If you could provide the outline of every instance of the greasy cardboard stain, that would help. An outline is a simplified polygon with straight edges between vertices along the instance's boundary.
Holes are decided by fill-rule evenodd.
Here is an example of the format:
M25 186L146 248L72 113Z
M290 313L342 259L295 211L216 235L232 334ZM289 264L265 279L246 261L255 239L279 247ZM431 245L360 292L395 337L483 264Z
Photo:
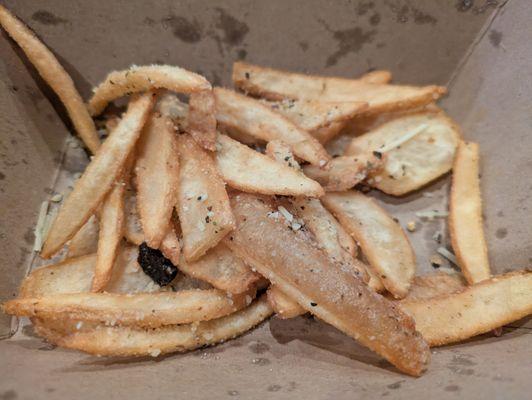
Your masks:
M391 11L396 15L396 21L400 23L406 23L410 20L413 20L415 23L420 25L427 24L435 25L437 23L437 19L432 15L421 10L411 5L405 4L399 7L398 5L394 4L389 5Z
M0 400L12 400L17 399L18 396L16 391L12 390L8 390L0 394Z
M162 25L164 29L170 28L172 29L173 35L182 41L188 43L195 43L199 42L202 38L202 27L200 23L195 19L189 20L184 17L171 14L161 20Z
M372 26L375 26L379 24L381 20L381 18L380 14L376 13L370 17L369 21Z
M475 6L475 0L457 0L455 4L456 10L460 12L467 12L471 10L474 15L482 14L488 10L488 9L497 7L500 1L496 0L486 0L480 5Z
M65 19L59 17L48 11L44 10L38 10L32 14L32 19L44 25L56 25L69 23L69 21Z
M460 386L456 385L449 385L445 387L444 390L448 392L457 392L461 390Z
M499 47L499 46L501 43L503 35L502 32L492 29L490 32L488 37L491 44L495 47Z
M498 239L503 239L507 236L508 232L506 228L498 228L495 234Z
M216 26L218 28L223 32L223 36L222 41L229 46L233 46L241 44L245 37L249 33L249 28L247 24L237 19L233 16L228 13L222 8L218 8L215 10L219 13L219 17Z
M364 15L374 8L374 3L371 1L361 1L357 6L357 14L361 16Z

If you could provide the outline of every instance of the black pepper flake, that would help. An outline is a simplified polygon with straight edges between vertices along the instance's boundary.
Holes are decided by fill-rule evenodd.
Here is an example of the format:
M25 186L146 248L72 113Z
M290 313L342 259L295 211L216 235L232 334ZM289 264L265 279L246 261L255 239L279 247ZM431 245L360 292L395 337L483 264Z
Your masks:
M231 241L235 240L234 239L233 235L232 237L231 235L229 239L231 240L229 241Z
M287 161L291 158L288 156L287 156L283 159L286 161Z
M302 211L303 210L305 209L305 206L302 206L300 207Z
M208 216L205 217L205 222L208 223L210 222L210 217Z
M166 286L177 276L177 268L172 264L170 260L165 257L160 250L149 248L144 241L139 247L139 254L137 260L139 264L142 268L145 274L149 276L153 281L161 286Z
M382 159L382 153L378 151L373 151L373 155L379 159Z
M245 77L246 79L250 79L250 73L249 72L245 72Z
M313 307L317 306L317 303L313 302L310 302L310 305Z
M207 209L208 211L212 211L213 207L214 206L208 206Z
M196 198L198 199L196 200L201 201L202 197L201 195Z

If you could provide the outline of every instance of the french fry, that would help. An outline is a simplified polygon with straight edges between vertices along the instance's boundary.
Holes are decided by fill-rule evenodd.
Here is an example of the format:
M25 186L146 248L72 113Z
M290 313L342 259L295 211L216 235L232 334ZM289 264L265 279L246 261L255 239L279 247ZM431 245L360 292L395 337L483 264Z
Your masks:
M188 126L189 105L181 101L175 93L168 92L158 93L158 100L155 106L155 111L160 113L162 115L171 119L178 131L185 132Z
M291 319L306 313L306 310L303 308L296 302L283 293L278 287L274 286L270 286L267 291L267 299L270 305L273 309L276 315L282 319Z
M232 213L224 183L212 157L204 150L188 135L178 135L178 148L180 160L179 183L177 208L184 242L183 250L186 260L190 262L195 261L213 247L230 231L234 228L235 221Z
M177 150L177 139L170 119L154 112L146 123L137 147L137 159L135 168L137 188L137 206L144 234L144 239L150 248L158 248L166 233L170 228L170 221L177 198L177 189L179 182L179 156Z
M385 161L382 155L377 156L371 153L367 153L354 156L342 156L334 158L328 163L328 169L324 169L318 168L312 165L308 165L303 168L303 172L310 178L320 183L326 191L342 191L350 189L367 178L368 175L380 169Z
M390 82L392 79L392 75L390 71L384 70L373 70L375 71L368 72L363 75L358 80L368 83L381 84L385 84Z
M303 129L310 132L319 128L328 126L335 123L349 120L368 107L366 103L360 102L337 102L313 100L284 100L275 102L264 100L260 102L271 109L281 114L298 126Z
M124 214L124 200L125 182L117 182L111 190L102 204L100 216L100 228L95 269L91 290L93 292L99 292L104 290L112 275L112 269L119 251L119 246L123 236ZM125 173L129 176L129 170Z
M298 99L329 101L345 101L364 102L368 103L367 114L373 114L415 108L433 102L446 93L446 88L439 86L427 86L423 87L370 83L360 80L314 76L288 72L235 61L233 65L233 81L236 87L247 93L271 100Z
M97 251L99 231L99 223L96 216L92 215L74 236L70 241L68 245L68 250L66 258L72 258L95 253Z
M177 236L176 231L173 226L170 226L159 247L159 249L165 257L169 259L175 266L178 266L181 258L181 245Z
M142 229L142 225L138 214L137 205L137 200L136 195L133 189L126 186L124 204L125 202L125 216L124 235L128 242L132 244L139 245L144 241L144 234Z
M218 135L218 150L216 154L216 162L219 170L224 180L229 186L243 191L256 193L318 197L324 194L323 188L316 182L308 178L301 172L276 162L264 155L224 135Z
M48 258L57 252L83 225L95 211L111 188L113 183L121 173L127 158L139 136L154 101L154 94L148 93L130 101L127 111L117 127L105 141L79 180L75 183L74 188L63 204L56 219L53 223L45 241L41 257Z
M379 275L385 288L396 298L404 298L407 294L416 270L416 262L414 252L406 235L399 224L393 220L391 216L372 199L356 191L351 191L340 193L329 193L321 199L324 205L335 215L342 225L356 240L369 263Z
M306 131L300 128L277 112L273 111L259 101L227 89L215 88L214 92L216 100L216 118L219 124L236 129L264 141L281 140L290 145L295 155L312 164L322 167L329 161L329 156L321 144Z
M368 183L388 194L400 196L420 188L447 172L451 169L456 148L460 138L459 128L447 117L442 112L422 111L423 112L399 114L394 118L363 135L354 138L345 152L346 155L359 155L374 152L386 154L382 170L374 172Z
M320 127L314 130L310 131L311 135L317 139L322 145L326 144L337 136L342 130L345 125L344 121L339 122L334 122L327 126Z
M478 144L470 142L460 142L454 162L450 200L449 227L452 246L461 269L468 283L472 284L490 278L490 269L487 246L484 234L482 216L482 205L479 176L479 149Z
M340 265L331 262L327 255L308 241L303 233L287 229L284 224L273 218L268 217L268 213L274 211L271 199L245 194L236 194L232 199L231 204L237 220L237 227L224 241L235 253L289 297L297 301L299 305L319 318L336 327L387 359L403 372L413 375L420 375L425 368L431 355L427 345L415 330L413 321L397 309L387 300L370 289L359 279L343 270Z
M217 129L215 99L212 90L211 90L192 93L189 100L188 125L187 131L198 144L205 149L211 151L216 151L216 143Z
M93 95L88 104L89 113L93 116L99 115L105 108L109 102L129 94L149 91L155 89L167 89L175 92L188 94L200 91L212 89L210 83L202 76L179 67L164 65L150 65L148 66L132 66L128 69L120 71L114 71L107 75L104 81L94 88Z
M416 276L413 281L409 292L405 298L400 300L400 302L421 301L449 295L463 291L467 287L465 279L458 273L451 273L441 272L428 275Z
M225 293L216 289L202 290L192 289L175 292L145 293L133 294L84 293L56 294L52 296L32 298L15 299L4 304L4 310L7 314L45 319L55 319L68 318L77 320L102 323L106 325L132 326L154 328L166 325L183 324L214 319L233 313L249 305L255 294L251 291L245 294L229 296Z
M71 78L53 54L36 36L30 29L8 11L4 6L0 5L0 23L9 35L22 49L39 74L57 95L63 104L77 132L89 150L95 154L101 144L93 121L89 114L85 105Z
M438 346L461 341L489 331L532 314L532 273L528 271L520 271L494 277L472 285L460 292L427 300L419 300L399 302L400 308L412 316L416 322L416 327L431 346Z
M53 343L63 347L80 350L88 353L103 356L154 356L174 352L182 352L230 340L246 332L263 321L271 315L272 311L264 295L248 307L240 311L218 319L191 324L175 325L153 329L138 329L127 327L99 327L86 330L59 332L40 324L37 333L41 334Z
M267 143L265 152L267 156L281 164L285 165L296 170L300 170L300 166L298 162L294 156L289 145L284 142L280 140L274 140Z
M216 288L230 293L237 294L242 293L250 289L259 280L259 275L251 271L251 269L228 248L222 243L209 250L204 256L193 262L187 262L183 256L177 265L180 271L190 276L204 281L209 283Z
M50 296L58 294L90 292L96 261L96 254L92 254L75 258L71 258L59 263L39 268L31 272L24 280L19 291L19 298L32 298ZM112 276L106 288L108 293L134 293L159 291L160 287L147 276L137 262L138 248L134 247L126 247L121 249L112 269Z

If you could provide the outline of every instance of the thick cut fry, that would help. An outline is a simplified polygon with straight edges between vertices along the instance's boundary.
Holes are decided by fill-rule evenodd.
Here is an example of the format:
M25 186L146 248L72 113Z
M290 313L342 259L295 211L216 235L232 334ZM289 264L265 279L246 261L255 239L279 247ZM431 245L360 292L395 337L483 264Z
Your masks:
M31 30L15 17L4 7L0 4L0 23L9 35L22 49L30 61L44 80L52 89L57 95L63 104L77 132L87 147L92 153L96 153L100 145L100 141L93 121L89 114L85 105L71 78L61 65L53 54L35 35Z
M99 327L87 330L82 330L69 334L71 332L59 332L48 329L38 329L37 333L47 337L52 342L63 347L80 350L88 353L103 356L154 356L174 352L182 352L230 340L246 332L263 321L271 315L272 310L264 295L248 307L235 313L222 318L193 324L169 326L156 329L137 329L125 327Z
M494 277L472 285L461 292L428 300L408 301L399 303L400 307L415 319L416 327L431 346L438 346L464 340L489 331L532 314L532 273L528 271L520 271Z
M264 100L261 102L271 109L281 114L301 128L309 132L322 127L326 127L334 123L351 119L356 115L367 108L367 104L362 102L327 102L316 100L286 100L274 102Z
M345 125L344 121L339 122L334 122L327 126L321 127L314 130L310 131L310 134L314 137L323 145L327 143L337 136L342 130Z
M80 178L75 184L74 188L63 204L48 234L41 254L42 258L49 258L61 248L81 227L89 219L111 188L113 183L120 174L128 156L140 134L142 128L147 118L154 101L154 94L148 93L130 101L127 111L117 127L106 140Z
M132 66L126 70L111 72L101 84L94 88L94 93L88 104L89 113L93 116L100 114L105 108L109 102L129 94L164 88L176 92L187 94L211 89L210 83L202 76L184 69L176 66L160 65L150 65L148 66Z
M442 272L434 274L418 276L414 278L409 293L405 298L400 300L402 302L417 301L421 301L461 292L467 287L464 278L458 273L449 273Z
M287 229L283 223L267 215L274 210L270 199L246 194L236 194L231 201L237 222L237 228L223 241L240 257L301 306L326 322L336 327L386 358L402 371L414 375L419 375L426 368L430 355L427 345L415 330L413 321L401 312L390 302L370 289L359 279L343 270L340 265L332 262L327 255L312 244L304 233Z
M198 144L205 149L211 151L216 151L216 142L217 130L215 99L212 90L208 90L191 94L189 102L188 123L187 131Z
M102 204L100 216L100 231L98 243L96 265L91 290L93 292L99 292L104 290L112 275L112 268L115 263L123 233L124 219L124 193L125 189L124 182L118 182L111 190Z
M178 148L180 159L179 183L177 208L184 242L183 250L186 260L190 262L196 260L217 244L227 233L233 229L235 223L225 186L212 157L204 150L188 135L178 135Z
M311 165L304 166L303 171L307 176L321 184L326 191L342 191L350 189L365 179L371 173L379 170L382 166L384 161L382 155L377 156L371 153L367 153L354 156L343 156L337 157L331 160L328 165L328 169L321 169Z
M290 145L295 155L312 164L323 167L329 160L329 156L321 144L306 131L300 128L277 112L273 111L259 101L227 89L215 88L214 92L216 100L216 117L219 124L235 129L264 141L281 140Z
M375 152L382 153L386 155L382 169L372 174L370 184L386 193L399 196L420 188L447 172L451 169L456 148L460 137L459 128L447 117L441 112L425 112L402 114L369 132L353 139L346 151L345 155L357 155Z
M137 147L137 160L135 168L137 187L137 206L144 234L144 239L149 247L158 248L165 235L170 228L170 221L177 198L177 189L179 182L179 158L177 150L177 140L170 118L154 113L147 121Z
M35 270L26 277L22 283L19 293L20 298L52 296L56 294L90 292L96 260L96 254L74 258L68 259L60 263L43 267ZM106 291L110 293L127 293L150 292L159 291L160 287L151 280L137 263L138 251L137 247L128 247L121 250L113 266L111 279L106 287Z
M439 86L429 86L421 87L370 83L360 80L316 76L294 73L262 67L241 62L236 62L233 66L233 81L236 87L252 95L272 100L293 99L300 99L328 101L343 101L364 102L368 103L368 108L364 113L371 114L415 108L433 102L446 93L446 88Z
M477 143L460 142L453 167L453 175L450 198L450 206L449 223L452 246L463 274L467 280L471 284L490 278L490 269L487 246L483 230L482 211L482 204L479 177L479 148Z
M254 293L229 296L225 293L216 289L202 290L192 289L172 292L130 294L86 293L56 294L52 296L20 299L13 300L4 304L4 310L7 314L45 319L69 319L93 322L98 322L108 325L130 326L155 328L166 325L183 324L219 318L242 309L251 303Z
M343 226L353 237L359 245L364 255L370 264L378 273L385 287L396 298L402 298L406 296L415 273L416 263L414 252L406 235L399 224L393 220L391 216L372 199L356 191L351 191L342 193L329 193L321 199L323 204L333 213Z
M182 257L178 265L179 270L190 276L204 281L209 283L216 288L232 293L237 294L242 293L250 289L258 280L260 276L252 271L243 261L234 255L232 251L221 243L211 249L202 257L194 262L188 262Z
M73 237L69 243L68 246L67 258L72 258L95 253L97 251L99 231L99 222L95 215L92 215L88 220Z
M282 319L290 319L306 313L306 310L303 308L296 302L290 298L275 286L270 286L267 291L267 297L268 301L276 314L278 316Z
M243 191L255 193L318 197L324 194L323 188L316 182L307 177L301 172L284 165L280 164L225 135L218 135L218 150L216 154L216 160L218 168L224 180L229 186Z
M385 84L390 82L392 79L392 75L390 71L384 70L377 70L369 72L368 72L363 75L358 80L368 83L381 84Z

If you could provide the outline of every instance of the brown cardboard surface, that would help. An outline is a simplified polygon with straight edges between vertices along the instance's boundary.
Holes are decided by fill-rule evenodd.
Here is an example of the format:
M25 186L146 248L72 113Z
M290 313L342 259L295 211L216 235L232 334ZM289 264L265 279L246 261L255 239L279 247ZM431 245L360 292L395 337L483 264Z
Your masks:
M215 83L228 84L232 61L239 59L295 70L353 76L373 67L390 68L398 81L417 83L446 83L452 78L450 95L443 104L464 129L464 136L482 144L482 185L485 196L486 228L494 271L501 272L531 265L531 236L529 209L532 205L532 185L526 175L531 166L531 106L530 45L532 11L525 0L512 0L499 9L490 1L276 1L178 2L106 1L51 1L44 2L10 1L3 2L32 27L56 53L85 95L110 70L137 64L162 62L179 65L202 72ZM274 318L244 337L215 348L151 360L106 360L48 346L25 327L9 340L0 341L0 399L51 398L205 398L412 398L528 398L531 388L532 334L530 320L513 324L500 339L486 335L462 344L435 349L430 370L418 380L401 375L382 360L332 328L305 317L285 322ZM73 174L82 168L83 152L71 148L54 187L67 131L42 92L11 42L0 36L0 143L2 147L0 177L0 248L4 255L0 293L2 300L12 295L31 261L32 230L40 202L54 190L65 192ZM448 179L442 179L427 188L433 198L415 194L401 200L374 193L403 224L414 218L414 211L446 207ZM438 246L431 238L435 231L444 230L444 221L425 222L411 235L422 273L430 270L428 259ZM4 335L9 327L7 319L0 326Z

